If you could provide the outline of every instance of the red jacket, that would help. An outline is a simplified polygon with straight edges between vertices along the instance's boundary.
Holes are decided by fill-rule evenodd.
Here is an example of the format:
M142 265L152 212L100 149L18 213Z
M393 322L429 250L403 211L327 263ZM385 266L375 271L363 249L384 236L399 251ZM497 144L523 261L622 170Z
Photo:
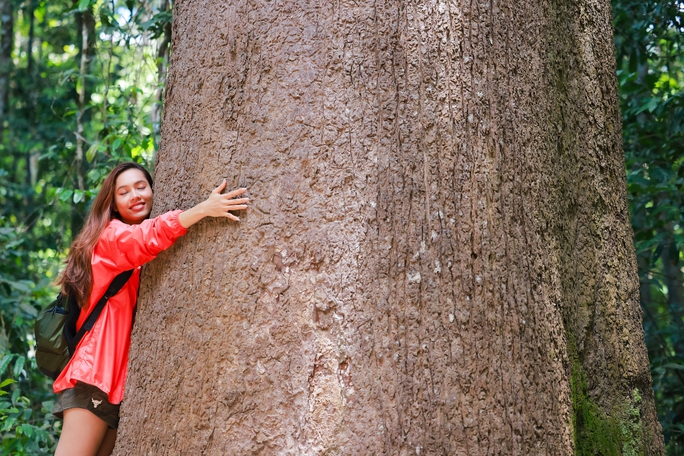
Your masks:
M87 309L81 313L76 326L80 328L115 276L126 270L134 269L132 276L117 295L111 297L93 328L81 340L72 358L54 383L53 388L56 393L75 386L77 381L93 385L107 393L111 404L118 404L122 401L126 377L134 308L136 304L141 266L153 259L162 251L168 248L187 231L180 223L178 217L182 211L172 211L144 221L138 225L129 225L115 219L104 229L93 251L92 262L93 286Z

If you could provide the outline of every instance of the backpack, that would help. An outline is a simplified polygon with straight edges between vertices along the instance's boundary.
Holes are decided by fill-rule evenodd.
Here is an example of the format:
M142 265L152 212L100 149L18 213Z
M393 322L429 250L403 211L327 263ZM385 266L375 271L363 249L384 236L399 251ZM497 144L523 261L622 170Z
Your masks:
M37 318L34 329L36 344L36 362L40 371L55 380L66 366L80 341L87 331L91 330L109 299L121 290L132 274L133 270L128 270L115 277L86 320L77 332L76 326L80 313L80 308L73 298L60 293L55 300L42 311Z

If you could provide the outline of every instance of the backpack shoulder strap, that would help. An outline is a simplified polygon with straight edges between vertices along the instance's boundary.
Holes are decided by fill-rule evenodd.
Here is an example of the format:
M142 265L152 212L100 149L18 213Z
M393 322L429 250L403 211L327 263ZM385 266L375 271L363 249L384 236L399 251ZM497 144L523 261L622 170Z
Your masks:
M115 295L121 290L133 273L133 270L129 270L121 273L114 278L107 289L81 327L71 340L68 341L69 351L72 356L78 344L87 331L91 330L101 313L110 298Z

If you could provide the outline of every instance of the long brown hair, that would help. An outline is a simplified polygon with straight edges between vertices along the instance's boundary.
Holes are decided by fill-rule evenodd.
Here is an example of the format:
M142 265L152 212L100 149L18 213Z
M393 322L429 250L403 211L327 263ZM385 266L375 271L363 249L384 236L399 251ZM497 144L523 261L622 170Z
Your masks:
M137 169L143 173L150 186L153 187L153 181L148 171L138 163L126 162L115 167L105 179L99 192L94 200L84 225L82 229L71 245L66 263L66 267L59 279L57 284L62 286L62 293L74 297L81 308L87 306L92 289L92 256L94 248L102 232L114 217L120 219L120 215L116 212L115 197L115 187L117 177L126 170Z

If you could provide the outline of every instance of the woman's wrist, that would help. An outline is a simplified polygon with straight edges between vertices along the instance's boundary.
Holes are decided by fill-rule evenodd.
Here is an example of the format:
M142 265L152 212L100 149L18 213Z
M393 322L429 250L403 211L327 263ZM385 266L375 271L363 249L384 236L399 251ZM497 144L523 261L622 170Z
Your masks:
M179 221L182 226L187 229L188 228L207 216L204 206L205 201L183 212L179 216Z

